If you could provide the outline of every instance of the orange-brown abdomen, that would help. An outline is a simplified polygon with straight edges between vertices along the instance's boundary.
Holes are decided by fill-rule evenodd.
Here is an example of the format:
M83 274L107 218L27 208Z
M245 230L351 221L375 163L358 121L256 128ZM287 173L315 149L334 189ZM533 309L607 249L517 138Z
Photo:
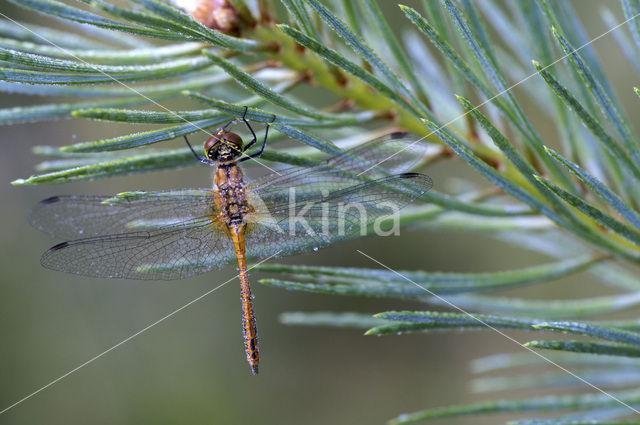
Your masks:
M242 170L237 166L235 159L227 163L219 162L214 177L214 188L217 216L214 221L225 225L233 241L238 262L238 273L241 283L242 318L245 352L253 374L258 374L259 356L257 330L248 275L246 260L245 234L246 230L246 217L251 209L247 197Z

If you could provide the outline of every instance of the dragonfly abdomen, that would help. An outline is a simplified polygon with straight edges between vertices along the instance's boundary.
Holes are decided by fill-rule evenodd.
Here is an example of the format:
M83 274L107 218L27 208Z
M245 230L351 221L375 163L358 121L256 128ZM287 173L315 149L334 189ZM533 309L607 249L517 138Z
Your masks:
M244 177L240 168L234 163L228 164L220 164L217 169L214 180L214 190L217 195L218 210L220 215L220 220L229 227L245 223L246 214L250 211L250 206L246 195Z
M214 190L216 194L216 201L219 213L218 220L226 225L235 247L238 264L239 276L241 283L241 296L243 316L243 329L246 355L253 374L258 374L259 357L257 331L248 276L246 261L245 235L246 227L246 216L251 209L246 195L244 177L240 168L234 163L219 163L214 178Z

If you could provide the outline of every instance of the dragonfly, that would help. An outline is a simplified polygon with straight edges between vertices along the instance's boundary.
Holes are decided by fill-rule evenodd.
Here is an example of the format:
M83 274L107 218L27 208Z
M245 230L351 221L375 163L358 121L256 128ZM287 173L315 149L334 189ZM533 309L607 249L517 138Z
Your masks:
M205 157L198 155L187 140L187 144L198 160L214 168L212 188L183 189L149 192L126 192L111 196L70 195L48 197L35 206L30 213L30 222L36 228L64 242L57 244L43 254L40 264L49 269L91 277L148 280L166 280L183 279L218 269L237 261L241 292L242 318L245 353L253 374L258 374L259 358L257 329L249 280L247 261L301 253L325 247L336 242L366 234L374 224L381 222L421 197L434 184L426 174L407 172L424 158L423 145L413 143L415 138L404 132L394 132L324 160L312 161L306 166L292 166L250 181L243 174L240 163L261 156L267 143L268 123L259 151L249 156L246 150L256 144L257 135L243 115L242 119L253 138L245 145L241 137L227 129L235 120L220 128L204 144Z

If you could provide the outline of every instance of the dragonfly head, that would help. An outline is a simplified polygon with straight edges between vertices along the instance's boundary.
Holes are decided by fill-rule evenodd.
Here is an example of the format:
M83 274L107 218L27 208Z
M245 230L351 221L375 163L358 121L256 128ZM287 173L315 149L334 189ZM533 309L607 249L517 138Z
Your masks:
M214 135L207 140L204 145L205 154L208 159L212 161L221 162L234 161L242 155L243 149L243 140L236 134L231 132L227 132L221 129Z

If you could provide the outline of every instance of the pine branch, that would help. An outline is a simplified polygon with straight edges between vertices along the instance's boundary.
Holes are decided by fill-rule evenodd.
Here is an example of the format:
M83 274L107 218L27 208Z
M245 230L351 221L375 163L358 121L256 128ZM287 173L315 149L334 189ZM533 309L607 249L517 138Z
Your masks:
M147 130L57 147L35 146L34 154L50 157L37 166L38 174L12 182L17 185L34 185L96 179L197 165L189 148L165 148L163 143L198 132L209 133L225 122L243 116L254 122L271 123L275 131L261 159L304 167L343 152L340 147L400 128L415 133L419 155L403 173L439 161L461 160L477 172L483 184L468 178L456 186L445 180L421 198L421 204L402 212L401 224L419 231L482 232L511 244L548 255L547 263L493 272L444 273L421 270L392 273L386 270L263 264L256 269L279 276L260 280L263 285L325 294L388 298L395 302L416 301L452 310L447 312L391 310L376 314L320 312L285 313L280 319L289 325L356 327L370 335L487 328L526 330L541 335L579 333L581 340L549 339L528 341L527 345L567 364L589 368L582 374L602 386L639 385L640 326L633 313L640 301L640 282L632 268L640 259L640 218L638 214L640 169L639 140L616 92L639 89L619 86L607 78L607 65L600 62L569 2L554 1L517 2L504 9L494 2L424 1L424 11L398 4L404 20L403 34L387 20L380 1L322 3L316 0L282 0L283 9L265 0L254 7L237 0L226 22L201 22L168 2L143 0L127 3L99 0L81 0L82 6L56 0L11 1L18 6L67 23L69 31L0 20L0 90L17 95L38 95L42 101L0 109L0 125L63 118L154 126ZM518 424L619 423L627 412L601 393L552 397L554 387L571 384L555 371L541 375L523 373L474 380L476 390L537 388L548 396L494 401L426 410L397 417L392 423L409 423L437 418L509 412L555 412L557 417L513 421ZM584 296L578 286L567 299L545 300L495 294L501 290L541 284L582 272L606 285L606 295ZM640 20L634 19L614 32L618 47L638 72ZM535 366L536 359L506 353L475 361L475 373ZM301 85L333 94L340 102L323 103L294 89ZM640 11L638 0L623 0L621 10L628 20ZM615 396L633 406L640 406L636 389L616 392ZM300 143L296 148L280 149L277 140L287 137ZM621 311L626 316L616 321L601 320L601 314ZM608 8L600 14L609 27L618 25ZM78 28L91 28L78 43ZM568 408L581 413L571 416L557 413ZM471 316L450 308L450 303L470 312ZM128 192L128 196L149 196L144 192Z

